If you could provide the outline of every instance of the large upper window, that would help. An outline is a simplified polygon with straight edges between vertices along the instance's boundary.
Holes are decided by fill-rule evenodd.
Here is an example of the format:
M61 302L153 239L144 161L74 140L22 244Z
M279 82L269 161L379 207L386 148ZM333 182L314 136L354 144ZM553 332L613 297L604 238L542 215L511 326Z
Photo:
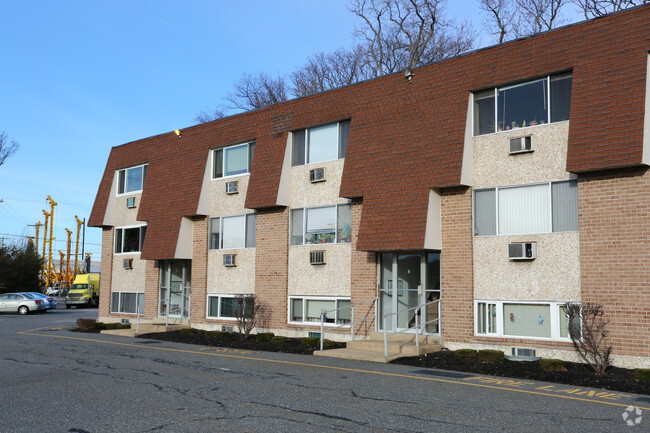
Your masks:
M141 192L143 188L144 178L145 178L147 165L142 165L124 169L118 171L118 194L137 193Z
M535 80L499 88L490 89L474 94L474 135L480 135L548 123L569 120L572 82L572 73L549 76Z
M213 179L250 173L251 165L254 152L255 142L246 143L213 150L213 164L212 177Z
M549 183L502 188L474 190L474 234L478 236L489 235L503 235L578 231L578 209L577 180L570 180Z
M343 205L298 209L291 210L291 245L331 243L346 243L351 242L351 206L348 204Z
M146 226L138 226L140 227L116 228L115 231L115 253L122 253L139 252L141 251L146 231Z
M301 130L293 132L292 149L292 166L316 163L326 161L334 160L345 157L348 139L350 124L349 120Z
M250 214L225 217L216 217L210 219L210 249L224 249L247 248L252 248L256 246L256 214L252 213Z

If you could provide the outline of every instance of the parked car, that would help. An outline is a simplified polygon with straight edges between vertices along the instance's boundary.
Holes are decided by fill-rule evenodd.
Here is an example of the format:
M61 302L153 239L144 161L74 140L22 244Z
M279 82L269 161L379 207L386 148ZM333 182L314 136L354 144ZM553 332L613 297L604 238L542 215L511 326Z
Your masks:
M59 295L59 288L55 287L48 287L46 290L45 294L49 296L55 296Z
M8 293L0 295L0 312L16 312L22 315L30 314L28 313L32 312L45 311L45 302L43 299L39 299L18 293Z
M42 311L46 311L52 309L56 309L57 305L57 303L56 299L50 296L45 295L39 292L21 292L20 294L28 296L31 296L38 299L43 299L45 302L45 304L46 308Z

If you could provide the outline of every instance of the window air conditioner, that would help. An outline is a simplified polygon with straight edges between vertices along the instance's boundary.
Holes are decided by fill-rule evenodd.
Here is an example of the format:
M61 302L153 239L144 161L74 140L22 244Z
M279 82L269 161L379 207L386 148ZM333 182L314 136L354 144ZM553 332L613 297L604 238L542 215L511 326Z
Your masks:
M132 269L132 267L133 259L131 258L129 259L124 259L123 262L123 268L126 269Z
M130 197L128 198L127 199L127 208L135 208L135 197Z
M228 332L232 333L235 327L231 326L222 325L221 331L222 330L224 332Z
M524 137L510 138L509 143L509 153L514 154L528 152L533 152L532 145L532 136L522 136Z
M235 258L236 254L224 254L223 258L223 262L224 266L228 267L232 267L236 266Z
M516 243L508 243L508 258L511 260L532 260L536 258L536 242L521 243L520 242Z
M310 254L310 264L315 265L325 264L324 257L324 251L320 250L322 251L311 251Z
M325 181L324 170L324 168L318 168L310 170L310 181L311 183L315 183Z
M234 194L238 193L238 181L234 181L230 182L227 182L226 185L226 193L229 194Z

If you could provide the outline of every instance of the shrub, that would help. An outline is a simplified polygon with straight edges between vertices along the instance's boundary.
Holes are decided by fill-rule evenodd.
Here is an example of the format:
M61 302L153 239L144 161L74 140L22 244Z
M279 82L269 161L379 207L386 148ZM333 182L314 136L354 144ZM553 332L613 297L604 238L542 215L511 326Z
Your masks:
M93 319L85 319L81 318L77 320L76 325L78 330L83 331L88 331L92 330L97 328L96 327L97 321Z
M640 380L650 380L650 369L636 368L634 371L634 375L635 379Z
M182 330L181 328L181 333L185 335L190 335L195 333L193 328L183 328Z
M611 361L612 346L608 344L608 336L609 332L607 328L609 321L605 319L604 311L602 305L587 303L581 305L573 302L569 302L564 305L569 325L569 335L572 341L574 348L580 357L599 374L604 374Z
M456 350L454 354L455 358L462 359L472 359L477 358L478 351L473 349L458 349L460 350Z
M100 329L105 330L128 329L132 328L130 324L124 324L117 322L113 322L111 323L99 323L97 324L101 326Z
M494 350L479 350L477 354L479 360L488 363L496 363L503 362L505 358L504 359L504 354L502 351Z
M301 339L301 344L308 347L319 347L320 345L320 338L316 337L305 337Z
M230 333L226 331L205 331L204 335L205 335L210 338L218 340L224 340L229 338L230 337Z
M323 347L324 349L331 348L335 347L336 343L333 341L332 340L324 339L323 343Z
M557 359L541 359L539 364L541 369L547 371L566 371L566 370L564 366L564 361Z
M287 341L287 337L281 336L273 336L271 339L271 343L283 343Z
M256 336L256 341L259 342L271 342L274 336L275 336L274 333L269 333L258 333Z

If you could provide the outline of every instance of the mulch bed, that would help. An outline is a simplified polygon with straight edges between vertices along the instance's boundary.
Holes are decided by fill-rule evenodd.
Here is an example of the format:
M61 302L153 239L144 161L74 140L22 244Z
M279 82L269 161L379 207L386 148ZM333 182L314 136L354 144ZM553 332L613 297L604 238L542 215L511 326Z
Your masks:
M540 368L539 361L505 361L497 363L487 363L476 359L457 359L453 351L443 351L420 356L400 358L390 363L427 368L431 368L528 380L553 382L578 387L588 387L616 391L650 395L650 380L639 380L635 379L633 370L610 367L604 375L596 375L592 369L584 364L564 362L564 371L546 371ZM208 333L194 331L176 331L139 335L140 338L206 346L230 348L254 351L276 352L311 355L318 347L303 344L303 338L286 338L286 341L277 343L256 341L255 335L251 335L247 340L242 340L236 332L225 337L216 338ZM333 342L335 348L345 347L345 343Z

